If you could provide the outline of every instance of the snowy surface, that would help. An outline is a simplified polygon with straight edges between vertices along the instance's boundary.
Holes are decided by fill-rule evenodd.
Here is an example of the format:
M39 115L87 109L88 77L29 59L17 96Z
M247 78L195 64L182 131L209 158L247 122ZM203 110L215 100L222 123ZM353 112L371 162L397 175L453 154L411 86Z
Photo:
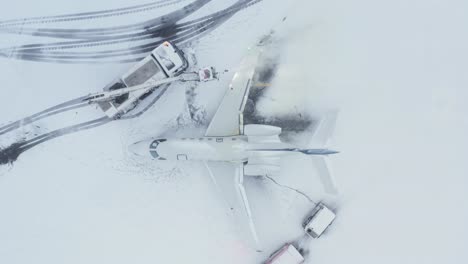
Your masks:
M463 1L378 1L364 0L342 1L264 1L238 13L218 28L192 45L200 66L210 65L229 70L218 82L202 84L196 88L195 102L207 112L202 126L193 124L188 117L184 86L174 86L146 113L137 119L109 123L103 126L58 138L37 146L21 155L13 165L0 167L0 263L259 263L286 242L298 240L303 234L301 222L313 205L300 195L260 178L249 178L246 186L265 251L260 254L246 247L224 205L211 183L203 165L147 162L135 159L127 150L128 145L143 138L171 133L202 135L247 47L274 28L280 59L277 73L267 92L256 105L264 115L281 115L302 112L312 115L324 109L339 109L340 113L332 146L342 152L332 157L334 170L341 192L339 197L331 197L324 194L313 166L308 157L298 156L284 160L281 173L273 176L278 182L300 189L316 201L323 200L337 211L337 219L321 238L310 243L307 263L464 263L468 261L468 230L467 175L468 139L468 100L467 4ZM96 91L129 68L129 64L68 65L15 61L1 58L0 63L3 94L0 98L0 123L7 123L61 102ZM135 1L17 0L1 7L0 16L4 19L88 11L133 5ZM213 1L199 15L219 10L235 1ZM1 35L1 47L15 45L24 40L10 35ZM99 114L97 109L75 114L86 117ZM62 121L57 120L43 126L52 127ZM155 15L157 10L140 16Z

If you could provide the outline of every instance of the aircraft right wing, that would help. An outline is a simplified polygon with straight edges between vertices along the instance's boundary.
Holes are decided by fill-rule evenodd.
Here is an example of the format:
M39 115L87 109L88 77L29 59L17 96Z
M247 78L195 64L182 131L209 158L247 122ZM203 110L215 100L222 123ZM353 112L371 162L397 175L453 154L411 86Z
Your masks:
M252 84L252 80L260 53L260 49L255 46L243 60L238 70L235 74L230 85L225 94L216 112L207 129L205 136L234 136L242 134L243 124L243 118L242 114L249 95L250 88Z
M240 163L216 162L205 162L206 167L214 184L226 202L240 227L240 230L243 235L258 252L260 249L260 245L253 219L252 214L244 185L244 164Z

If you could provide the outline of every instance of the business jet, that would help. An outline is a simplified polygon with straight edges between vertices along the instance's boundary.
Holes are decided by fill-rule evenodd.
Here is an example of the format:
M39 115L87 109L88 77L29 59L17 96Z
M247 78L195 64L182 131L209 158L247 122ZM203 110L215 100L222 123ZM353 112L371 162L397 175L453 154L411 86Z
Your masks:
M243 113L252 83L254 72L261 52L260 48L252 48L244 59L227 90L224 97L208 127L204 137L198 138L171 138L144 140L133 144L128 149L136 155L157 160L193 161L204 162L212 180L225 197L232 211L239 217L243 218L243 224L247 225L256 248L260 249L260 246L244 184L244 176L263 176L280 170L279 162L282 156L298 153L320 157L318 164L324 170L320 174L321 180L327 192L334 193L338 192L330 170L328 156L339 152L326 148L336 117L323 120L315 131L314 137L319 148L301 148L281 141L279 136L282 131L280 127L257 124L243 125Z

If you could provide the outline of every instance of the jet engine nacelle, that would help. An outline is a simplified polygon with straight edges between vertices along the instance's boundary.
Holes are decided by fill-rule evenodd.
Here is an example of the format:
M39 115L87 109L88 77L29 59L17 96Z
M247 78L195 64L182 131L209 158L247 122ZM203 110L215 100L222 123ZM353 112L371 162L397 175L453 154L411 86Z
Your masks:
M265 125L250 124L244 126L244 135L248 136L248 138L249 142L256 143L265 143L280 142L278 135L282 132L280 131L282 131L280 127Z
M272 126L268 125L250 124L244 126L244 135L251 136L275 136L279 135L282 131L280 127Z
M253 176L265 176L269 174L274 172L278 172L280 170L280 166L268 164L247 164L245 165L244 166L244 175Z

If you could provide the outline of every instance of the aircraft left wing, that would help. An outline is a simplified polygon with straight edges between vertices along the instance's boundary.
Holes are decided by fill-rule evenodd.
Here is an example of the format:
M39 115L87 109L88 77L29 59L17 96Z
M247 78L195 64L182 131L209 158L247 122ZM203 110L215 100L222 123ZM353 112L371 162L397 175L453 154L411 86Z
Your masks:
M235 74L212 120L207 129L205 136L234 136L242 134L243 122L242 114L249 95L250 88L252 84L252 80L260 53L260 49L256 47L250 50L248 54L243 60L238 70Z
M255 250L260 250L260 245L253 219L251 210L246 191L244 187L244 165L241 163L215 162L205 162L206 167L213 182L229 207L234 217L239 224L241 233L244 233L246 238L251 242L249 243L257 249ZM245 234L247 230L249 234Z

